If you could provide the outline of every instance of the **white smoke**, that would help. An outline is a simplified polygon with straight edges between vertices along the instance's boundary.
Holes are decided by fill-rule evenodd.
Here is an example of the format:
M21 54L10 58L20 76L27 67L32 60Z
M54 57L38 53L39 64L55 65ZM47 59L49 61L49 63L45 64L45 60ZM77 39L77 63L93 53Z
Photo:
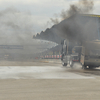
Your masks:
M0 11L0 39L3 39L4 38L6 43L6 41L8 42L9 40L13 42L14 41L19 42L23 42L21 41L26 42L23 40L26 40L28 38L32 38L32 36L34 33L34 28L33 30L34 24L33 16L29 13L23 12L21 12L19 11L14 8L8 8L2 11Z

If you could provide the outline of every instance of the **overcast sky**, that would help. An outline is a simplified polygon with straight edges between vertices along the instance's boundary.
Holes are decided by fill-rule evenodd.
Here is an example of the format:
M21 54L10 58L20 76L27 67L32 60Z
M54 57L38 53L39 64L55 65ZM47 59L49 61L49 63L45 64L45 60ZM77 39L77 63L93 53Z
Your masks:
M36 35L36 33L46 29L46 28L50 26L47 26L47 22L50 21L50 18L54 18L54 15L57 14L59 15L62 10L67 10L69 8L70 4L72 4L78 1L79 0L0 0L0 11L4 11L6 9L10 7L10 8L14 8L23 13L27 13L29 15L28 17L28 21L30 17L30 19L33 24L34 35L35 33ZM95 1L94 5L94 9L93 13L96 14L100 14L100 0L93 0Z

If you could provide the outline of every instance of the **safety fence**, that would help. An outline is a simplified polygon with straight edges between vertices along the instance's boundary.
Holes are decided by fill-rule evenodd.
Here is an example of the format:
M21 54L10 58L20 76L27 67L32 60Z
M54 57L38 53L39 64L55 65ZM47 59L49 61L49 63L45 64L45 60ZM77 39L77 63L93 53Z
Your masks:
M40 56L40 58L45 59L61 59L61 55L46 55L44 56Z

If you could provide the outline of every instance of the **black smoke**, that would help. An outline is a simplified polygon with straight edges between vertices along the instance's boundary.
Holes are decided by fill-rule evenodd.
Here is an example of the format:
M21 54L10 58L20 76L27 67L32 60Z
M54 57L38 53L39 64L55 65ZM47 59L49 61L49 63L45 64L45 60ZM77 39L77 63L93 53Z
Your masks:
M60 23L58 18L51 18L51 22L54 24L50 29L46 29L43 33L43 31L39 34L37 34L35 38L37 37L38 38L44 39L48 40L47 39L54 42L60 43L61 39L66 39L66 38L72 41L77 41L75 40L81 41L87 38L89 38L93 39L94 38L88 37L90 36L89 35L90 33L92 37L93 37L93 36L97 29L96 26L97 26L97 22L96 24L94 19L93 21L91 16L91 18L87 17L86 16L82 17L84 14L88 14L92 12L94 8L94 2L91 0L78 0L80 1L74 4L71 4L69 9L65 10L64 10L61 12L59 18L60 16L61 21Z
M64 19L69 18L71 16L76 14L89 14L89 13L92 13L93 9L94 9L94 3L93 0L79 0L77 3L73 4L70 5L69 9L66 10L62 10L61 13L59 15L58 14L55 14L55 15L58 15L57 17L55 16L56 18L50 18L52 24L53 23L53 24L58 24L60 21L64 20ZM59 18L62 20L59 20ZM59 16L59 18L58 17Z

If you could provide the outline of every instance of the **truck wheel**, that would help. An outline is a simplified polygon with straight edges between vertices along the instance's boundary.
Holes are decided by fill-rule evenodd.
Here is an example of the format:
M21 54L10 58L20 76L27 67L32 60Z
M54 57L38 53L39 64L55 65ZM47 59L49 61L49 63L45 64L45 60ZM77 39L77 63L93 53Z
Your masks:
M73 65L73 62L71 60L70 62L70 66L72 69Z
M87 66L86 65L82 65L82 69L87 69Z
M68 64L63 62L62 65L64 66L68 66L66 65Z
M91 66L89 66L89 69L93 69L97 67Z

